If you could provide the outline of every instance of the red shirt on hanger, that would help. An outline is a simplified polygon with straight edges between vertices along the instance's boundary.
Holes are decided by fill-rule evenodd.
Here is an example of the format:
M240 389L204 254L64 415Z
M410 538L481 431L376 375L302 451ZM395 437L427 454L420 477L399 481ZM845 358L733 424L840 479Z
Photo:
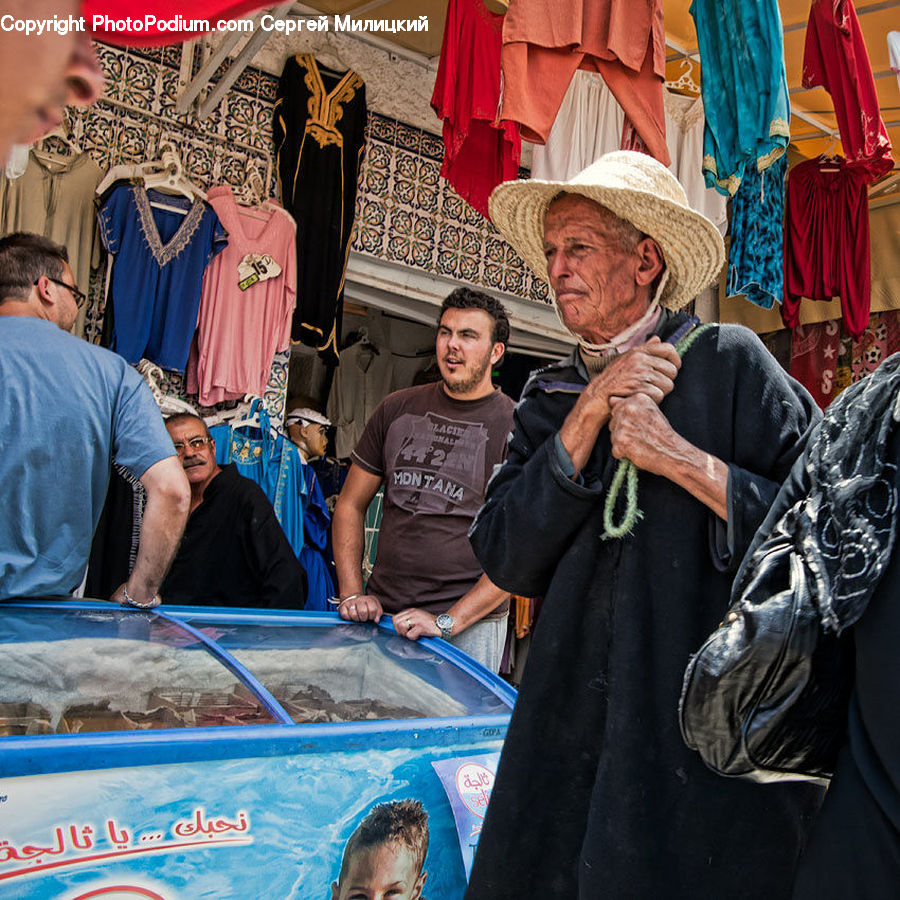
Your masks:
M853 166L840 157L833 160L817 158L800 163L790 170L787 181L784 240L784 268L785 286L781 318L791 329L799 325L799 308L802 297L826 301L840 295L845 330L857 340L867 327L870 308L870 249L867 184L869 176L865 167Z
M487 217L489 194L500 182L517 179L521 145L517 126L509 122L494 125L500 98L500 58L503 17L489 12L481 0L449 0L440 60L431 105L443 121L444 159L441 174L465 200Z
M814 0L810 9L803 62L803 87L823 86L832 97L844 153L849 164L864 169L872 182L893 168L892 148L880 111L872 70L855 9L851 0Z

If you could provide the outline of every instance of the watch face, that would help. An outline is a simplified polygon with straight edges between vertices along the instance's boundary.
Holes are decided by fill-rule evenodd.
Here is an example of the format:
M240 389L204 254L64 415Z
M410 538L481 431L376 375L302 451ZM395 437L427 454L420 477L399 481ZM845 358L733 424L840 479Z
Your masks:
M442 633L442 637L445 639L449 639L452 629L455 620L447 613L436 616L435 623Z

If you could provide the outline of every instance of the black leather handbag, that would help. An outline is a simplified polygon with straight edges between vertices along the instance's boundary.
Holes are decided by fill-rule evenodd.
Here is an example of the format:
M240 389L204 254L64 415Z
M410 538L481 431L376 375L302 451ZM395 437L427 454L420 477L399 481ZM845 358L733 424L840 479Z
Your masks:
M826 631L809 591L810 574L788 535L777 532L765 544L753 579L741 590L722 624L689 661L679 707L681 731L686 744L699 752L705 763L719 774L766 782L789 780L827 781L833 773L837 752L846 733L847 708L853 681L853 633Z

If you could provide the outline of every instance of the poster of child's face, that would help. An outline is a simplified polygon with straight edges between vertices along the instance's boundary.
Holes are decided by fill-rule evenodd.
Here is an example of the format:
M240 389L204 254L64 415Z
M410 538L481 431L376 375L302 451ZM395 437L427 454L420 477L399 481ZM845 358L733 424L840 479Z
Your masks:
M331 900L424 900L422 893L427 876L423 868L428 846L427 814L419 801L404 800L377 804L358 825L345 845L338 879L331 885Z

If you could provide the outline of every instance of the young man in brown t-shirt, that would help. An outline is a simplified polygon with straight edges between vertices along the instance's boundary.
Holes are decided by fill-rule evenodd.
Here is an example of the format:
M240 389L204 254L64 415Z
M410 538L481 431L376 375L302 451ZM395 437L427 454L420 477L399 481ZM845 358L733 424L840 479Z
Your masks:
M338 578L341 617L350 621L378 621L384 612L392 614L397 633L414 641L423 636L443 637L495 672L500 668L509 596L484 575L468 542L468 528L483 502L485 488L495 466L503 461L515 403L492 385L491 370L504 354L510 328L503 305L487 295L461 287L449 295L441 307L436 345L441 382L404 389L388 396L373 413L357 446L333 518L333 546ZM383 483L385 494L377 557L369 583L363 588L364 515L369 504Z

